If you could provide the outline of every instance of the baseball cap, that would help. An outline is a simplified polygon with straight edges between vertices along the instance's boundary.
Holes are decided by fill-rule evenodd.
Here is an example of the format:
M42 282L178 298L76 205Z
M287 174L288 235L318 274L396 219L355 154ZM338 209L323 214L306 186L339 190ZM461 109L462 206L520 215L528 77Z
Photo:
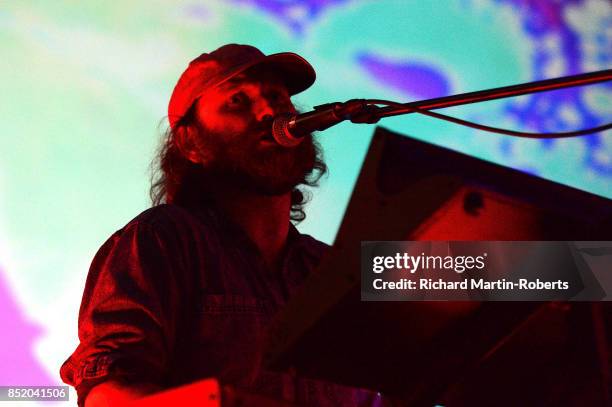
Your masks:
M180 77L172 93L168 108L168 118L171 128L184 116L195 101L206 89L219 85L233 77L255 66L268 68L272 72L276 72L278 78L284 82L290 95L302 92L314 83L316 76L314 69L305 59L294 53L288 52L266 55L254 46L235 44L227 44L209 53L204 53L190 62L187 68Z

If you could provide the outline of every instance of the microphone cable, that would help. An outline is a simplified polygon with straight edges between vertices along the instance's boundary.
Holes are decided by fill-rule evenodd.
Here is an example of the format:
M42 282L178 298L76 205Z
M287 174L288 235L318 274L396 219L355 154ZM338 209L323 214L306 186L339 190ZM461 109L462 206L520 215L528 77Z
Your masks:
M586 135L603 131L608 130L612 128L612 122L598 126L590 128L573 131L563 132L541 133L527 132L512 130L485 125L450 116L413 107L408 107L403 103L379 99L366 99L366 104L377 105L383 105L396 108L389 111L385 111L383 115L377 116L376 111L366 113L373 115L379 119L388 115L395 115L405 113L416 113L468 127L488 132L524 138L539 139L549 139L568 138Z

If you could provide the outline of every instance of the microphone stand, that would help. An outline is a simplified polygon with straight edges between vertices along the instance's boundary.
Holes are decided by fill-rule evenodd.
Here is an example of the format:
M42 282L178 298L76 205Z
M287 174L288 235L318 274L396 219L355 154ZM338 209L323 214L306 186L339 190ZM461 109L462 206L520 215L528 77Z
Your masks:
M384 117L413 113L424 110L432 110L467 104L476 103L491 100L560 89L570 87L587 85L612 80L612 69L598 71L526 83L442 97L407 103L400 106L377 107L362 105L363 109L350 115L350 120L355 123L375 123Z

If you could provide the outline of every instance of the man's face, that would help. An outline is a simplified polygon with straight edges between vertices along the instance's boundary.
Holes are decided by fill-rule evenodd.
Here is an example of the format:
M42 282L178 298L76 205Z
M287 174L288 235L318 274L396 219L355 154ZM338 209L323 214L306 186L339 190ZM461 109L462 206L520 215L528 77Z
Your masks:
M272 119L280 113L296 112L285 86L272 75L268 73L247 73L238 76L216 87L208 89L198 100L196 107L196 115L198 123L197 145L202 165L221 179L217 181L225 182L260 193L268 195L278 195L291 191L313 168L316 154L311 137L307 137L301 144L294 148L287 148L278 145L271 136Z

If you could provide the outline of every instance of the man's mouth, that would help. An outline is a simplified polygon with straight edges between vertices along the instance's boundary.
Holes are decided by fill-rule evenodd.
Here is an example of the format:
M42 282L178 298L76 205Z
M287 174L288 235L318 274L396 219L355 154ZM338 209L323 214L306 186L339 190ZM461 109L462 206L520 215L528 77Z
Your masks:
M259 140L261 141L270 142L275 142L275 140L272 135L271 132L267 132L262 134Z

